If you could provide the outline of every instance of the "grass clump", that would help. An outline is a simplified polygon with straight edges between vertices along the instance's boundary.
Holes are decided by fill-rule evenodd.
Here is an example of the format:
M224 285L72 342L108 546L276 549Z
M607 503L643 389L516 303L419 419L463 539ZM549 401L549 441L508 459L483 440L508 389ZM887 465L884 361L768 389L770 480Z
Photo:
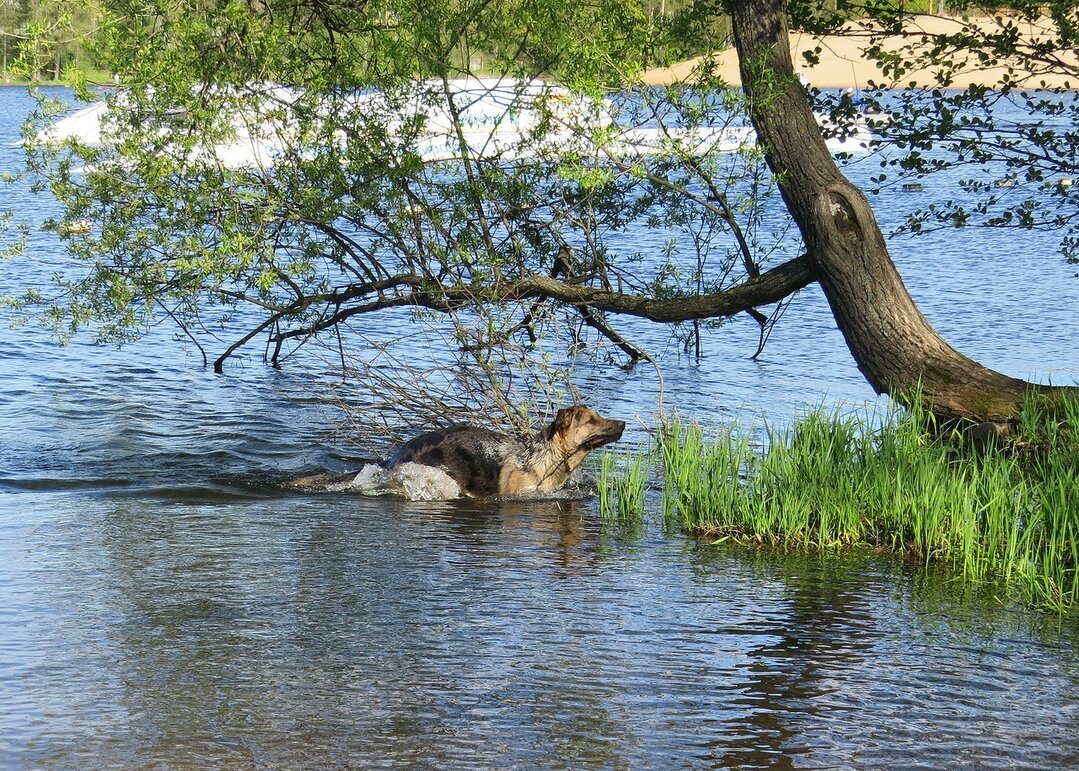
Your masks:
M828 549L856 545L887 550L930 563L945 564L970 579L1002 581L1038 604L1061 609L1079 604L1079 435L1070 426L1079 426L1079 401L1069 398L1051 408L1032 398L1015 438L976 448L940 439L931 415L916 408L893 412L878 420L812 412L785 429L768 429L761 441L735 427L707 442L698 426L673 420L658 444L665 472L663 514L691 532L749 542L797 545Z
M598 489L600 515L606 520L616 520L624 524L638 524L643 518L650 456L641 454L622 454L607 452L601 458L599 470Z

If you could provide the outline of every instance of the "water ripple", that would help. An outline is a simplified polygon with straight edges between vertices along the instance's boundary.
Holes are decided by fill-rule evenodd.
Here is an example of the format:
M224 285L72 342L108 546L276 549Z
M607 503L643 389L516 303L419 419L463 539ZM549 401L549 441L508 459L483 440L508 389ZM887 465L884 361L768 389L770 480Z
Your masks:
M330 422L301 374L248 365L217 377L160 329L122 352L77 342L60 349L44 330L26 327L6 333L0 358L0 766L23 767L739 767L934 768L954 766L1079 767L1079 664L1074 631L961 592L956 584L866 555L798 555L698 544L651 523L639 532L601 526L591 501L415 502L284 492L279 483L303 469L358 465L379 448L354 447L322 433ZM735 320L707 340L704 361L682 361L664 329L630 326L631 336L665 355L668 393L680 394L680 409L726 423L745 410L783 417L819 400L859 402L870 398L818 289L799 293L761 360L748 360L757 343L756 325ZM972 231L941 272L943 243L896 249L899 266L928 315L965 349L1021 377L1052 366L1079 375L1072 335L1075 308L1059 301L1064 274L1030 248L991 263L996 284L1021 287L988 309L953 288L982 282L995 245ZM648 376L581 367L587 392L626 417L653 414L656 393ZM0 293L41 281L66 259L54 240L35 236L31 258L6 262ZM0 89L0 168L16 161L5 141L29 104L20 90ZM47 217L49 206L16 187L7 203ZM905 216L902 200L887 200L881 216L894 224ZM1036 320L1008 324L1033 308L1049 309Z

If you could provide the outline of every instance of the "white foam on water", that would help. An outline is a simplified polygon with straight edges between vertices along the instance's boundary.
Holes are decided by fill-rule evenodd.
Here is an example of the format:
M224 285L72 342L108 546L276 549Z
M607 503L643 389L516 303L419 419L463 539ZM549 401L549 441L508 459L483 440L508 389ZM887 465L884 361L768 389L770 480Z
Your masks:
M376 464L368 464L362 467L352 480L341 485L337 490L350 490L366 495L402 495L412 501L446 500L461 497L461 489L457 482L445 472L440 469L410 462L406 462L389 471Z

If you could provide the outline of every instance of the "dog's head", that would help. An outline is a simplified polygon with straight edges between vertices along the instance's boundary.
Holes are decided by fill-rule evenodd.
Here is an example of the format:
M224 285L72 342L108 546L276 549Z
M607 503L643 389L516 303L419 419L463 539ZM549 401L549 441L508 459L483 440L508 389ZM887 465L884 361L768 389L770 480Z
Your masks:
M593 410L581 405L559 410L549 430L551 442L561 446L566 455L589 451L618 440L622 436L625 426L625 421L605 419Z

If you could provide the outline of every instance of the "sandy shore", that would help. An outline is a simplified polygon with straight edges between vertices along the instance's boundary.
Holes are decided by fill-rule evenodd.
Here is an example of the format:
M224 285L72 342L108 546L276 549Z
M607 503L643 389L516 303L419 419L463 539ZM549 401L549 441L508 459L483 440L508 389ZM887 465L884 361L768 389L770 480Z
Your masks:
M808 84L820 88L864 88L872 84L893 87L938 86L935 69L927 68L909 73L897 81L883 75L875 63L866 59L863 53L870 40L870 33L859 24L849 23L842 34L819 39L803 33L791 33L790 40L794 65ZM1073 50L1057 53L1063 66L1054 69L1072 69L1073 75L1037 72L1017 60L1011 63L1016 68L1011 75L1028 88L1042 87L1079 89L1079 58ZM955 34L962 29L963 22L958 19L935 16L914 16L908 24L909 36L891 36L884 39L883 46L887 51L899 51L907 46L919 46L918 41L925 35ZM987 69L970 60L949 87L962 88L975 84L991 87L999 85L1006 69L1004 65ZM669 67L650 70L644 74L645 84L660 85L691 81L695 69L701 65L703 56ZM717 74L732 86L740 85L737 55L732 48L712 54ZM1016 20L1022 36L1043 40L1052 30L1047 20L1036 25ZM810 67L802 53L813 50L819 44L822 48L819 62ZM969 21L984 30L998 29L998 23L988 17Z

